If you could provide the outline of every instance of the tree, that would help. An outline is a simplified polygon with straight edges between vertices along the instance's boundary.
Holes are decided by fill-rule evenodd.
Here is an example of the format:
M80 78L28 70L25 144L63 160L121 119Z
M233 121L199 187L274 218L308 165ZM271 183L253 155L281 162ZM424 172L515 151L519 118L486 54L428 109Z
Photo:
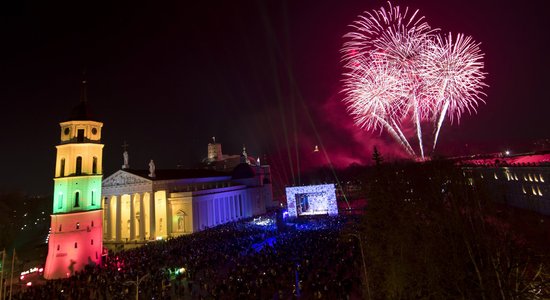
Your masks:
M374 161L376 166L381 166L379 165L383 162L383 158L382 156L379 152L376 146L375 145L373 149L372 160Z

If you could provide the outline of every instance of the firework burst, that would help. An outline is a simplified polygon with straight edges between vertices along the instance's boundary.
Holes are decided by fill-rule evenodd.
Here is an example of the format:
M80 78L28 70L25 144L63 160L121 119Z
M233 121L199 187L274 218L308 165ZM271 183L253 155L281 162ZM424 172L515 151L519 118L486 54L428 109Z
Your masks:
M433 29L424 21L424 17L418 17L418 10L411 14L407 8L402 12L398 6L393 7L388 1L388 9L383 8L364 13L351 26L354 30L344 36L346 40L341 51L344 64L344 101L356 124L363 129L370 130L384 129L411 154L416 157L416 153L405 136L400 126L404 122L410 122L414 124L420 157L424 159L424 152L422 126L427 120L434 124L433 150L436 145L438 136L445 117L458 120L465 111L473 113L484 95L482 91L484 77L482 55L477 43L461 34L456 35L454 40L451 34L443 37L438 34L439 29Z

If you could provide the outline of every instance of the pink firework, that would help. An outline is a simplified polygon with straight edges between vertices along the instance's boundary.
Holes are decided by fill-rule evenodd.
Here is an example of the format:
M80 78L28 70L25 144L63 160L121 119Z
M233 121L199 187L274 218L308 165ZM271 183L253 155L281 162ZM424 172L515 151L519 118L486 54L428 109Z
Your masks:
M475 112L476 108L486 95L481 89L487 85L483 82L486 74L483 70L484 64L482 60L484 56L479 47L479 43L475 43L471 37L457 34L453 42L453 36L450 32L446 37L438 36L430 42L427 51L423 52L422 76L424 83L430 90L431 103L434 108L435 134L433 148L435 149L441 126L447 115L452 123L455 117L458 122L462 114L466 111L470 113Z
M458 119L464 111L474 111L484 94L481 90L485 76L479 44L474 43L471 38L459 34L453 42L451 34L445 39L437 34L438 29L433 29L424 21L424 17L417 17L418 10L410 15L407 7L402 14L399 6L393 7L388 1L389 9L382 8L366 13L350 26L355 29L343 37L347 39L341 51L345 70L343 91L346 95L344 100L357 125L367 130L385 129L413 156L417 156L400 127L401 122L411 121L415 126L420 156L424 160L422 125L424 121L433 120L435 124L434 149L445 116Z
M405 89L401 86L403 83L400 79L400 74L395 70L384 65L366 61L362 58L356 58L357 64L355 68L351 69L349 73L344 73L345 81L343 91L348 95L343 99L347 106L348 112L353 116L355 124L361 128L368 130L386 129L400 144L402 144L410 155L414 155L414 151L400 129L399 122L406 112L406 104L402 101L406 95L402 93Z

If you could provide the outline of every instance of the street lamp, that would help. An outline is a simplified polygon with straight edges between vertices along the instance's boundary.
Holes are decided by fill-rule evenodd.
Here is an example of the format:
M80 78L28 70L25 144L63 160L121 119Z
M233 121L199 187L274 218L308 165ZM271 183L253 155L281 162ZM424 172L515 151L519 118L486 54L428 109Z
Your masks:
M359 240L360 249L361 253L363 267L364 275L364 282L367 292L367 299L370 299L370 291L368 282L368 278L366 265L363 248L362 243L363 245L362 239L360 234L350 233L348 235L355 237Z
M136 276L136 281L132 281L130 280L125 282L124 284L127 285L133 284L136 285L136 300L139 300L139 286L142 281L148 276L150 275L148 274L146 274L140 278L139 279L139 275Z

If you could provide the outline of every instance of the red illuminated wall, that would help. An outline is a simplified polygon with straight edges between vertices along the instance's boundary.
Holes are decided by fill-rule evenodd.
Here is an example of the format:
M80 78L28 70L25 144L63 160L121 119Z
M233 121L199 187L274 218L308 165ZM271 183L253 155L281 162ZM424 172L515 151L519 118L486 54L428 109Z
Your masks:
M82 270L86 265L92 263L99 264L101 261L103 233L102 226L102 210L94 210L90 211L78 212L67 214L59 214L51 215L51 232L48 247L48 254L45 267L44 276L47 279L55 279L68 277L78 271Z

